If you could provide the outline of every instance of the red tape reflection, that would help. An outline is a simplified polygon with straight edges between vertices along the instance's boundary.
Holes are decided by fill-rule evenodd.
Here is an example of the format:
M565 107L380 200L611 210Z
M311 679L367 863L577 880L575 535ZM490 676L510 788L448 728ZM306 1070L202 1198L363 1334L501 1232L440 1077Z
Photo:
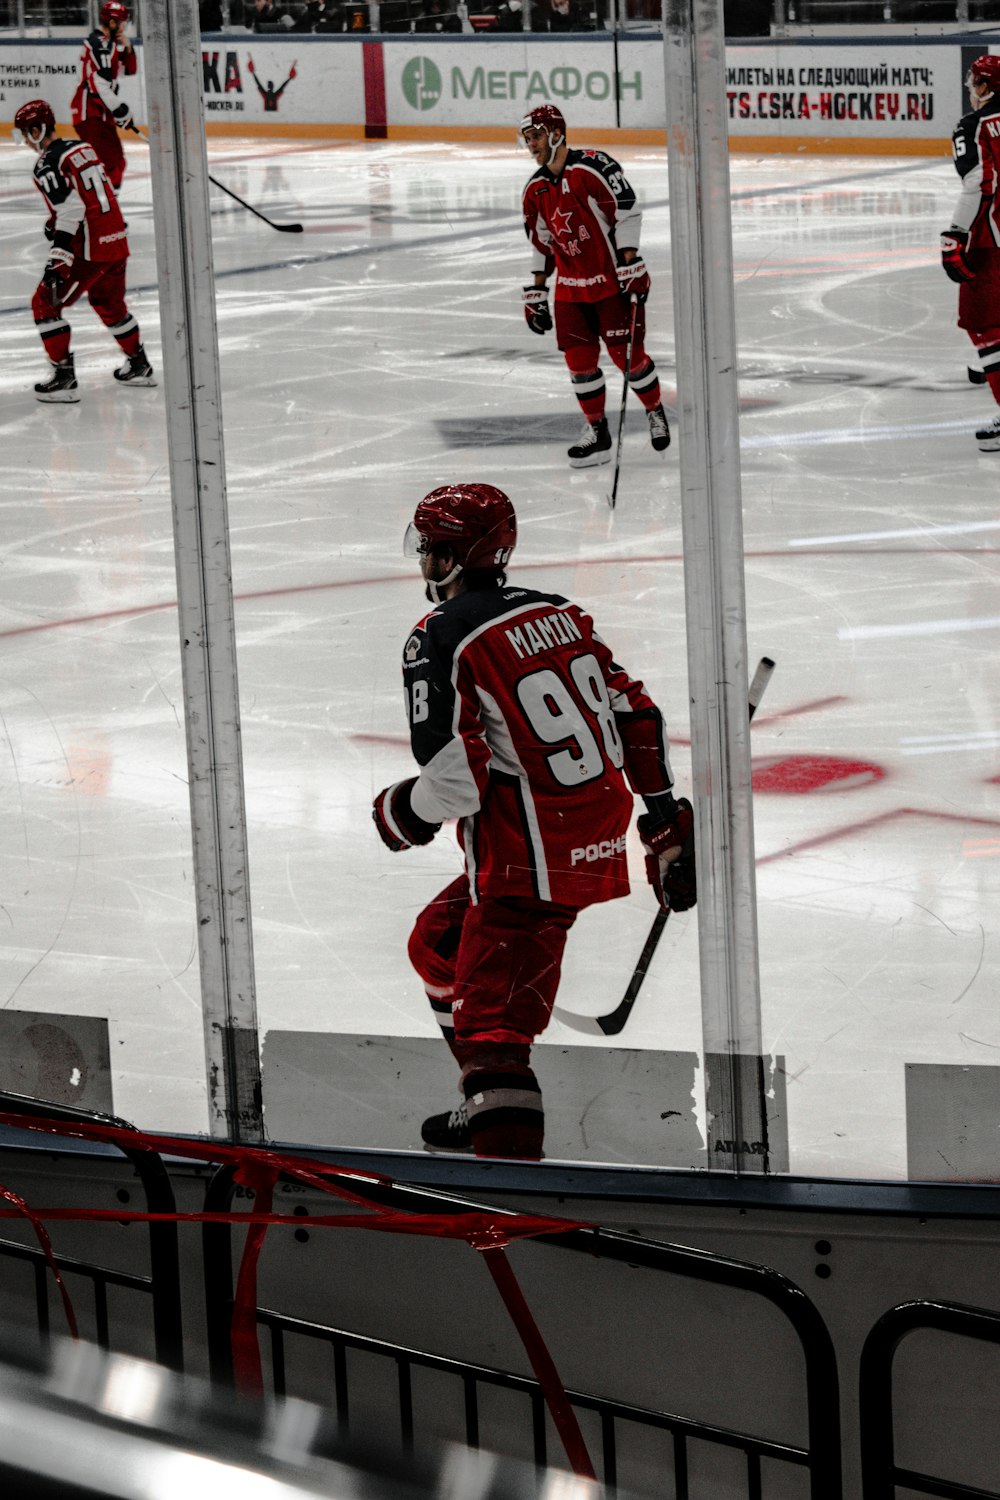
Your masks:
M261 1395L263 1382L257 1327L257 1268L269 1226L356 1228L460 1240L481 1253L521 1340L574 1473L592 1479L596 1477L576 1415L504 1251L511 1241L594 1226L545 1216L484 1211L416 1216L369 1201L349 1184L395 1187L394 1179L257 1148L187 1140L125 1129L114 1125L28 1117L0 1110L0 1124L66 1138L76 1138L174 1157L236 1166L235 1180L255 1194L254 1213L153 1213L124 1209L32 1209L18 1195L0 1185L0 1197L12 1206L0 1209L0 1218L26 1217L34 1229L59 1288L71 1334L77 1338L76 1319L43 1221L226 1223L248 1226L232 1306L231 1331L234 1377L239 1390ZM367 1210L363 1214L283 1215L272 1212L274 1189L280 1175Z

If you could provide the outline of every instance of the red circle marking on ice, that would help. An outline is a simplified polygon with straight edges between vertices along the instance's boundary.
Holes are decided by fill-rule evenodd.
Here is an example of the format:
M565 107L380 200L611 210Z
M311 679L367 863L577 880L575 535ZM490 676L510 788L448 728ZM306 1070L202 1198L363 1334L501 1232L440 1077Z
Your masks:
M870 785L884 779L887 772L877 764L856 759L825 755L805 754L755 758L752 764L752 785L755 792L791 795L799 795L821 791L843 792Z

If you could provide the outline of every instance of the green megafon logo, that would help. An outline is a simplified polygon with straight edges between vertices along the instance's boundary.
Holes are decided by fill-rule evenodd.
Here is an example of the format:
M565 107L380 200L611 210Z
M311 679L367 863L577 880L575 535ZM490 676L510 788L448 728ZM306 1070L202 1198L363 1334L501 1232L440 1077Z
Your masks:
M421 111L433 108L438 102L442 93L442 80L440 70L432 60L426 57L414 57L407 62L402 75L402 86L405 98L412 107Z

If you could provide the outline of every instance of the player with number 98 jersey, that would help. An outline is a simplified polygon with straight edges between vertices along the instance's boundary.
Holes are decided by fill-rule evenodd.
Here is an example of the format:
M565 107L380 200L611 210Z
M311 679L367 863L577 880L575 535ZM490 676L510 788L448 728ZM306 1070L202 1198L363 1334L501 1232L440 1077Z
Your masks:
M407 948L439 1025L460 1066L464 1101L457 1110L425 1120L421 1137L433 1149L474 1149L478 1155L536 1159L541 1153L545 1127L540 1088L530 1064L530 1047L548 1023L558 986L565 940L582 908L628 894L626 840L635 792L647 803L638 831L647 849L647 876L661 900L686 910L695 903L691 803L674 800L663 716L641 685L617 664L584 608L558 594L509 585L505 569L517 539L516 516L508 495L490 484L441 486L419 502L403 550L418 558L432 609L414 628L404 646L403 670L411 743L419 774L385 788L374 798L373 817L380 839L393 853L428 844L448 819L456 819L467 871L437 895L418 916Z
M625 839L633 808L633 792L658 794L672 783L661 715L646 693L615 661L583 608L561 596L517 587L466 592L442 604L420 621L405 645L403 667L413 752L421 771L412 795L413 808L430 823L457 818L473 902L487 895L530 896L579 908L629 893Z

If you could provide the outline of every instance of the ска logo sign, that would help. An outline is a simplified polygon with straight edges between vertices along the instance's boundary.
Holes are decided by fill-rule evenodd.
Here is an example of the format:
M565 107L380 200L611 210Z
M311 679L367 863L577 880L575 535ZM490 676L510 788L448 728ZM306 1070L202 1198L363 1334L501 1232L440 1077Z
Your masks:
M439 101L442 91L442 80L440 70L432 60L426 57L412 57L405 66L402 75L402 89L407 102L415 109L422 111L433 108Z

